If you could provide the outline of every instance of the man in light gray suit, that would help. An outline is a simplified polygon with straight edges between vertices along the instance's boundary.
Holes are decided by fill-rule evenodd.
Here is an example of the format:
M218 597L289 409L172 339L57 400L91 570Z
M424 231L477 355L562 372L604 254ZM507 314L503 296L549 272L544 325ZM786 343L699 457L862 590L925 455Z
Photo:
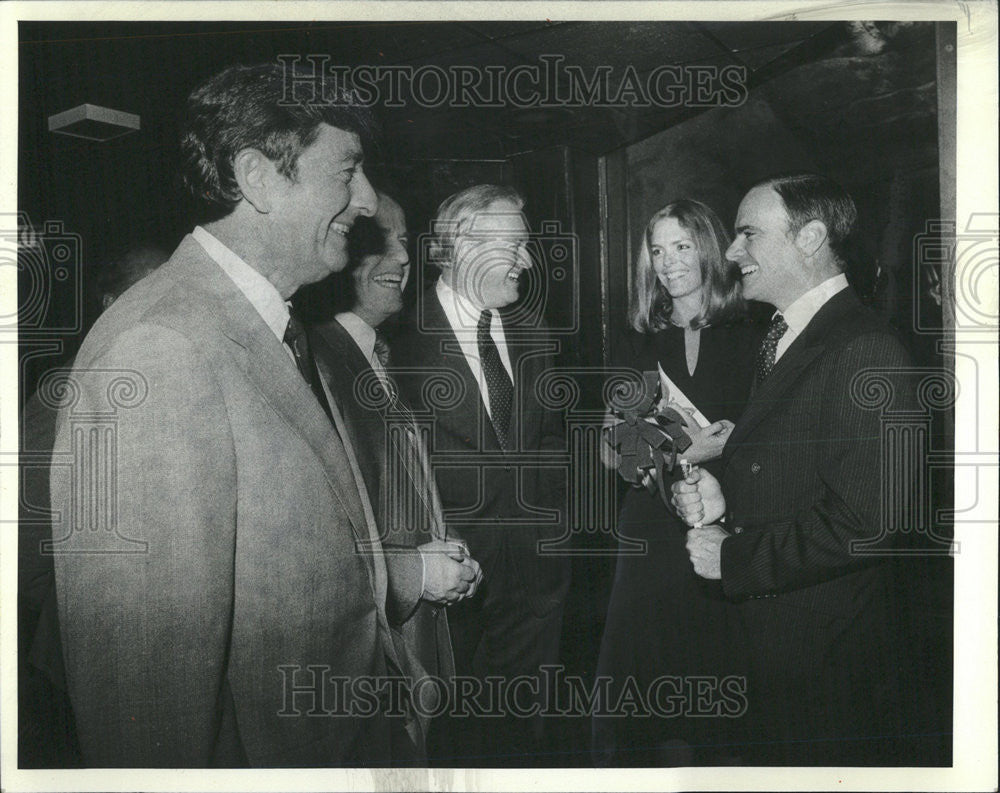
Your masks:
M410 761L421 736L415 719L386 717L390 697L379 681L405 679L410 668L404 645L385 619L386 573L375 521L342 418L319 377L286 302L302 286L345 267L348 234L357 216L374 214L377 199L362 169L362 139L369 129L369 115L344 92L322 105L291 104L280 66L227 68L190 95L182 146L185 184L204 209L202 224L183 240L169 261L107 310L84 341L66 391L56 446L73 464L53 469L54 543L58 603L69 688L85 760L89 765L142 767L386 765Z

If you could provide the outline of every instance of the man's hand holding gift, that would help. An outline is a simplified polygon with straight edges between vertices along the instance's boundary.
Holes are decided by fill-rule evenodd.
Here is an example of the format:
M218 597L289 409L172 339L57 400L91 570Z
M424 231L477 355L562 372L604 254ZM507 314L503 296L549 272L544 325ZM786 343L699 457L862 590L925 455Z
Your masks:
M692 527L688 532L686 546L695 572L703 578L716 580L721 579L721 545L728 535L719 525L710 525L721 519L725 513L726 505L720 484L714 476L702 468L693 467L683 479L673 483L671 503L682 519Z

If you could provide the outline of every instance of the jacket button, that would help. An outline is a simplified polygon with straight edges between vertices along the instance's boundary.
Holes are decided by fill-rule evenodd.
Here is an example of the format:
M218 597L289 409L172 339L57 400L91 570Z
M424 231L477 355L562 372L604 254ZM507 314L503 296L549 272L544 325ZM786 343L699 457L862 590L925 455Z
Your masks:
M754 474L758 474L761 470L761 465L757 462L753 462L750 467L751 472Z
M734 527L733 532L735 534L739 534L743 533L743 527L739 526L735 526L737 527Z

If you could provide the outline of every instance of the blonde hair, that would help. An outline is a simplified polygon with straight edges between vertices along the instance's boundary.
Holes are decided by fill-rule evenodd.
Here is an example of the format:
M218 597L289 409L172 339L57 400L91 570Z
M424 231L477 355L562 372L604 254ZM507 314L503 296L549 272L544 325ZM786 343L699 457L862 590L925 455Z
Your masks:
M729 245L729 237L723 225L713 210L704 204L690 199L679 199L668 204L652 216L646 226L636 259L628 316L630 326L641 333L654 333L669 326L673 306L671 297L659 280L652 266L651 240L656 224L666 218L674 218L694 239L698 253L702 279L702 296L701 311L691 320L690 327L695 328L724 324L743 316L746 307L736 270L725 258L724 254Z

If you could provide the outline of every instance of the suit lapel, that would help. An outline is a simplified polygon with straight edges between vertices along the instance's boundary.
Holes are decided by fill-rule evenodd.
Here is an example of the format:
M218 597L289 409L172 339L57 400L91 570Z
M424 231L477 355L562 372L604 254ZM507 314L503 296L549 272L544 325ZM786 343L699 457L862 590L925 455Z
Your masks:
M316 328L314 333L310 333L310 338L315 340L318 350L322 353L323 347L340 361L350 372L353 378L372 368L348 332L335 319ZM348 392L338 385L338 391ZM326 357L321 354L317 358Z
M318 365L322 363L327 365L323 372L324 378L337 400L342 415L348 423L351 440L356 450L361 449L363 453L359 460L363 460L362 469L373 480L367 484L377 490L377 473L384 459L383 445L374 443L376 439L371 423L372 414L379 412L372 408L361 407L354 394L355 385L368 373L369 378L375 376L360 350L349 334L336 320L309 330L310 341Z
M396 643L396 633L390 628L386 614L386 602L388 590L388 574L377 522L350 439L349 433L336 400L329 387L330 368L323 359L316 358L320 382L331 409L333 422L343 442L343 447L350 470L350 479L362 508L366 533L359 547L363 549L376 603L376 616L382 638L382 648L397 670L408 671L410 660L404 648L400 649Z
M319 403L299 373L294 362L281 343L242 293L193 238L187 238L181 245L190 247L183 261L183 269L187 269L189 282L197 282L212 294L222 309L218 321L222 332L237 348L235 356L246 376L270 406L301 436L320 459L334 495L341 503L356 534L367 536L363 507L356 495L357 488L350 471L350 464L341 441Z
M222 308L217 321L223 333L236 349L235 355L248 379L272 408L306 441L323 463L324 471L334 496L343 507L356 540L373 552L364 554L385 653L398 669L405 669L385 615L387 576L376 523L358 469L342 417L326 383L327 372L321 372L321 381L333 414L333 425L282 344L238 288L190 235L177 249L187 248L179 258L178 276L193 284L200 284Z
M860 305L849 287L830 299L812 319L804 330L793 342L777 362L768 378L754 390L743 414L726 444L724 451L724 459L728 458L736 447L772 412L784 404L784 396L817 357L823 353L827 346L829 329L847 312Z
M539 338L545 338L536 325L514 324L509 313L501 313L506 343L513 374L513 383L516 396L512 410L510 435L513 450L528 451L534 444L524 442L529 438L537 438L537 424L541 414L535 390L538 380L544 375L546 362L558 352L558 344L549 337L545 343L540 343Z
M424 318L432 332L431 343L438 345L436 357L440 358L444 367L459 374L463 379L466 395L457 408L447 413L452 430L460 434L469 432L469 428L477 428L482 436L482 451L497 451L501 448L496 433L486 411L479 382L472 371L438 298L435 287L431 287L425 295Z
M377 602L384 612L387 589L387 575L381 545L378 526L353 446L350 440L350 434L341 412L337 401L329 386L331 371L325 359L317 358L316 363L319 371L321 384L331 409L333 423L342 441L349 472L347 487L353 487L353 492L361 505L364 518L364 534L359 537L361 543L360 547L367 549L366 557L370 562Z

